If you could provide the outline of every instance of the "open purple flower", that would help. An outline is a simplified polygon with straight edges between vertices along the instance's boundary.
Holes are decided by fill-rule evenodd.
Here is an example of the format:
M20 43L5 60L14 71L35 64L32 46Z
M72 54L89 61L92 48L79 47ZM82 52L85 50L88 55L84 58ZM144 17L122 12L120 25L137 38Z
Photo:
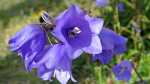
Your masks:
M102 64L106 64L109 63L113 56L119 54L124 53L122 52L126 51L126 43L127 41L125 37L124 39L124 37L117 34L111 30L106 28L103 28L99 35L100 40L101 38L102 48L102 53L98 54L94 54L93 57L94 60L99 60Z
M96 6L100 7L104 7L108 5L109 1L110 0L96 0Z
M29 25L28 25L23 28L13 36L11 38L9 41L9 44L11 51L17 52L23 59L25 63L27 70L30 70L30 65L33 61L33 59L40 51L44 49L44 48L47 43L47 39L45 33L42 29L41 25L37 24L31 24Z
M54 35L55 36L63 42L63 44L67 46L69 51L75 51L76 55L77 53L79 54L83 52L84 51L88 53L94 54L99 53L102 51L101 43L99 38L98 37L99 32L100 32L103 25L103 20L101 19L92 18L90 17L76 5L71 5L68 9L59 15L56 19L56 28L55 28L53 33ZM74 56L73 58L75 58ZM97 47L98 46L100 47Z
M131 77L132 65L130 62L125 60L126 61L123 61L115 66L114 66L112 70L118 80L122 80L129 81Z

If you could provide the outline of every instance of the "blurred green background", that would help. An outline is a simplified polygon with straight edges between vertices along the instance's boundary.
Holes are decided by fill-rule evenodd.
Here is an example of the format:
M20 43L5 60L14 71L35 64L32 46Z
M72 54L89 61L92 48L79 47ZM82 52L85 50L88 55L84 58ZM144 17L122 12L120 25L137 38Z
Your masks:
M0 0L0 84L59 84L57 80L56 81L55 78L53 82L47 81L43 81L36 76L36 72L34 69L32 73L30 73L26 72L23 62L17 54L10 52L8 48L8 44L7 43L9 38L25 25L31 23L37 23L40 15L40 12L44 10L48 11L51 16L54 17L64 10L69 6L69 4L75 3L79 5L91 15L95 17L100 17L104 18L105 22L105 26L112 29L118 33L128 38L128 51L121 55L114 57L110 64L106 65L100 65L102 64L96 62L94 63L91 59L89 55L85 54L73 62L73 74L75 78L76 78L78 82L77 84L137 84L135 82L139 80L139 79L133 70L132 75L132 79L127 83L123 81L117 81L111 71L111 67L115 64L120 62L122 60L126 59L131 60L134 62L136 69L142 77L143 79L148 81L148 84L150 84L150 70L150 14L150 0L110 0L110 2L108 6L103 8L99 8L95 6L95 0ZM125 5L125 11L123 12L119 12L116 6L119 2L123 2ZM70 81L69 80L68 84L75 84Z

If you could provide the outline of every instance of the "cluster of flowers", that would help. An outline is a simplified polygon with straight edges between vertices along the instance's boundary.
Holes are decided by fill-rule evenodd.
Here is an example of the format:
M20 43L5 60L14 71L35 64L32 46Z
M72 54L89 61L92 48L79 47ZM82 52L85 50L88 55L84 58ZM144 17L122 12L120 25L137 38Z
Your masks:
M11 51L16 52L20 55L24 62L27 70L30 71L34 68L36 68L38 76L44 80L51 80L51 77L56 77L58 81L62 84L66 84L69 79L70 79L75 82L77 81L73 78L71 69L72 65L72 61L77 58L83 53L87 53L91 54L93 59L95 60L99 60L102 64L106 64L109 63L114 55L123 53L126 49L126 45L127 39L117 34L111 30L103 26L104 22L103 19L99 18L90 17L90 16L86 14L86 12L82 10L76 5L71 5L70 7L63 12L57 17L55 19L53 23L49 20L49 17L46 13L44 17L43 17L45 23L54 24L53 28L48 28L44 27L48 24L43 25L41 24L30 24L26 26L23 28L13 36L9 39L9 44ZM112 70L117 78L117 79L122 80L129 80L131 75L131 69L132 67L129 61L124 61L119 64L115 66ZM48 34L48 32L52 34L52 36L56 38L56 42L55 44L49 43L47 32Z

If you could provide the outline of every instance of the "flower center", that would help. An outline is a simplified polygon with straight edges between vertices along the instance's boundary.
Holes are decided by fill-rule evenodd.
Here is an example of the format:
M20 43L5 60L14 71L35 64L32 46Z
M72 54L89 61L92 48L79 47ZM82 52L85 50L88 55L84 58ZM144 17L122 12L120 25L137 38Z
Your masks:
M123 66L121 66L121 69L119 73L120 74L124 73L127 69L127 67Z
M79 27L75 27L70 31L69 32L69 37L72 38L76 36L81 33L81 31Z

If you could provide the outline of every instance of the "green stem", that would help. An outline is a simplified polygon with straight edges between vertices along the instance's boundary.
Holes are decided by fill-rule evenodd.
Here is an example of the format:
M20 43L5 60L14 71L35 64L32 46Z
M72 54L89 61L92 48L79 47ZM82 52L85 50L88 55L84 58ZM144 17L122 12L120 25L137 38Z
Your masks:
M143 78L142 77L138 72L135 67L133 63L131 62L133 70L134 70L137 76L140 80L142 82L143 82Z

